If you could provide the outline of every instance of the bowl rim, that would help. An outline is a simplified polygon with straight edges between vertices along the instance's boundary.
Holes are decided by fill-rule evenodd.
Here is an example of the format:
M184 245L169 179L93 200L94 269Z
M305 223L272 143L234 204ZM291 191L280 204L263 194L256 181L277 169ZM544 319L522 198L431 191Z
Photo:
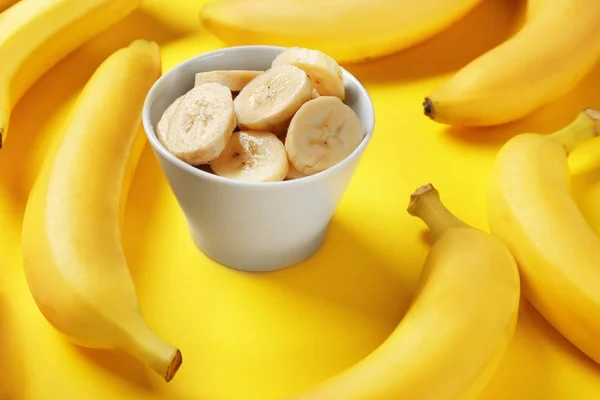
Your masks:
M366 89L358 79L341 66L344 79L350 82L357 88L358 96L366 99L367 107L366 112L371 115L372 123L367 127L367 131L360 144L346 158L335 165L318 173L296 179L271 182L257 182L236 180L208 172L193 166L179 159L166 149L158 139L150 118L150 109L158 90L165 80L179 69L203 59L210 58L223 53L234 53L240 50L274 50L283 51L288 47L267 45L245 45L225 47L198 54L175 65L159 77L148 92L144 101L142 113L142 123L145 134L154 151L159 153L162 158L177 168L194 176L199 179L207 179L219 184L257 189L262 188L266 189L283 188L307 184L320 180L351 163L364 152L374 134L375 122L375 111L373 102Z

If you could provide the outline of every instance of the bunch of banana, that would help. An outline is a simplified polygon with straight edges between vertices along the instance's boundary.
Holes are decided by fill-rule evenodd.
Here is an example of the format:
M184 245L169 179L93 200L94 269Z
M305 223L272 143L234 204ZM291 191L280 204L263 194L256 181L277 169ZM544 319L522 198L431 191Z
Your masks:
M41 75L79 46L100 32L112 25L137 8L142 0L26 0L17 3L1 14L0 33L0 57L2 61L0 71L0 148L6 138L11 112L16 103Z
M161 73L161 60L158 45L152 42L137 41L111 55L96 71L81 93L63 139L56 142L47 155L26 206L22 237L24 271L32 295L42 313L55 328L79 345L97 348L120 348L141 359L169 382L183 361L180 351L157 336L147 325L140 311L135 290L121 245L120 222L127 195L126 191L145 141L140 125L142 106L147 93Z
M520 284L517 266L513 256L500 240L491 235L468 226L447 210L440 200L438 192L430 184L417 190L413 195L408 209L409 213L423 220L431 230L435 241L427 257L412 305L400 324L384 343L365 359L310 391L293 398L297 400L330 400L334 399L355 400L394 400L401 399L446 400L474 398L486 387L503 358L513 334L517 320L520 294Z
M423 1L401 0L284 0L214 0L203 7L201 21L204 27L229 45L265 44L316 49L325 52L341 63L355 62L395 52L413 45L433 36L451 25L472 10L481 0L433 0Z
M521 118L566 94L591 70L600 58L600 0L544 0L533 16L515 36L468 64L430 94L424 101L424 112L435 121L448 124L478 126L494 125L508 122Z
M492 168L489 184L488 203L488 217L491 231L505 242L519 263L523 285L523 293L548 321L568 339L596 362L600 362L600 322L597 317L600 312L600 240L583 217L573 199L570 190L570 178L567 160L567 155L581 143L600 134L600 111L585 110L569 125L553 134L545 135L528 133L517 136L507 142L499 152Z

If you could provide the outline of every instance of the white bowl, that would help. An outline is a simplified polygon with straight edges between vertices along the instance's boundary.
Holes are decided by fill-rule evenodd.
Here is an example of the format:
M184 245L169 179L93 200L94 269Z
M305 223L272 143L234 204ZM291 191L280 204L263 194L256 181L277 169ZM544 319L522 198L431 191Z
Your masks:
M233 69L264 70L270 68L271 62L285 48L272 46L240 46L226 48L202 54L186 61L169 70L154 84L145 101L143 112L143 126L153 150L185 215L193 240L206 255L220 264L239 270L252 271L268 271L288 267L308 258L319 248L325 237L329 223L346 189L373 134L375 119L373 104L366 90L356 78L344 70L343 75L346 92L346 102L359 116L365 136L353 153L340 163L322 172L295 180L265 183L251 183L224 178L204 171L187 164L169 153L156 137L155 128L165 109L178 97L193 88L196 72Z

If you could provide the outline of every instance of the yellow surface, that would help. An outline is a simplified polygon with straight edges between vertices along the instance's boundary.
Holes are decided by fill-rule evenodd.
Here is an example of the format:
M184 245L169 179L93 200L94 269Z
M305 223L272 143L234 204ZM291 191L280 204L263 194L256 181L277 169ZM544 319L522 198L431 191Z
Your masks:
M162 45L164 69L201 52L221 47L220 43L198 27L197 17L202 1L148 0L142 9L85 46L44 76L15 109L6 146L0 153L0 262L3 272L0 282L0 399L20 400L77 399L182 399L277 399L301 390L351 365L372 351L389 334L404 314L427 250L423 223L404 212L411 191L426 182L435 183L448 207L467 222L487 230L484 199L487 173L496 150L508 137L523 131L548 132L566 123L584 106L600 107L600 66L571 94L525 120L494 129L460 130L435 124L422 115L420 100L450 73L510 35L526 17L518 1L488 0L454 27L430 41L402 53L348 69L365 84L374 101L378 118L375 136L335 216L325 244L313 258L293 268L275 273L249 274L226 269L207 259L191 242L183 217L151 151L146 147L132 187L125 226L125 246L143 310L150 324L166 339L181 347L185 362L175 379L167 385L140 363L119 352L81 349L71 344L53 330L39 312L28 291L21 267L20 237L22 215L31 186L50 140L59 132L69 106L95 68L111 52L137 38L154 39ZM483 399L600 399L600 368L563 339L528 304L524 303L513 345ZM576 181L581 206L596 230L600 233L600 213L592 211L600 196L594 173ZM589 161L591 152L582 151L580 160Z

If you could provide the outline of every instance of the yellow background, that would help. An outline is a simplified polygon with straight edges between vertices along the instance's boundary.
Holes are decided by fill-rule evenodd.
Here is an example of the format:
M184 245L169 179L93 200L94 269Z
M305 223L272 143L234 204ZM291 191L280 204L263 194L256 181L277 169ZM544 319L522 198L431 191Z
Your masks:
M199 27L198 15L202 1L148 0L142 8L68 57L40 80L14 110L6 147L0 151L0 372L0 399L20 400L77 399L95 400L114 399L276 399L302 390L355 363L381 343L403 317L427 250L423 223L404 212L411 192L419 185L434 182L448 207L469 223L487 230L484 197L488 170L498 148L508 137L523 131L549 132L569 122L583 106L600 106L600 67L595 69L571 94L524 120L501 127L482 129L457 129L435 124L422 115L421 99L452 72L505 39L517 29L527 15L521 0L486 0L458 24L429 41L404 52L348 69L364 83L376 104L377 130L351 185L334 218L324 246L312 259L285 271L263 274L241 273L216 265L195 248L186 230L185 221L151 151L146 147L132 186L125 227L125 247L145 316L156 331L183 351L184 363L175 379L168 384L131 357L115 351L86 350L68 343L43 318L29 294L21 267L20 240L22 217L27 197L51 137L59 131L71 103L99 63L113 51L138 38L153 39L161 44L165 71L182 60L223 45ZM524 301L512 347L483 399L600 399L600 368L565 341ZM578 200L595 229L600 229L600 212L592 212L600 196L593 173L578 181ZM581 156L594 156L593 152L580 151Z

